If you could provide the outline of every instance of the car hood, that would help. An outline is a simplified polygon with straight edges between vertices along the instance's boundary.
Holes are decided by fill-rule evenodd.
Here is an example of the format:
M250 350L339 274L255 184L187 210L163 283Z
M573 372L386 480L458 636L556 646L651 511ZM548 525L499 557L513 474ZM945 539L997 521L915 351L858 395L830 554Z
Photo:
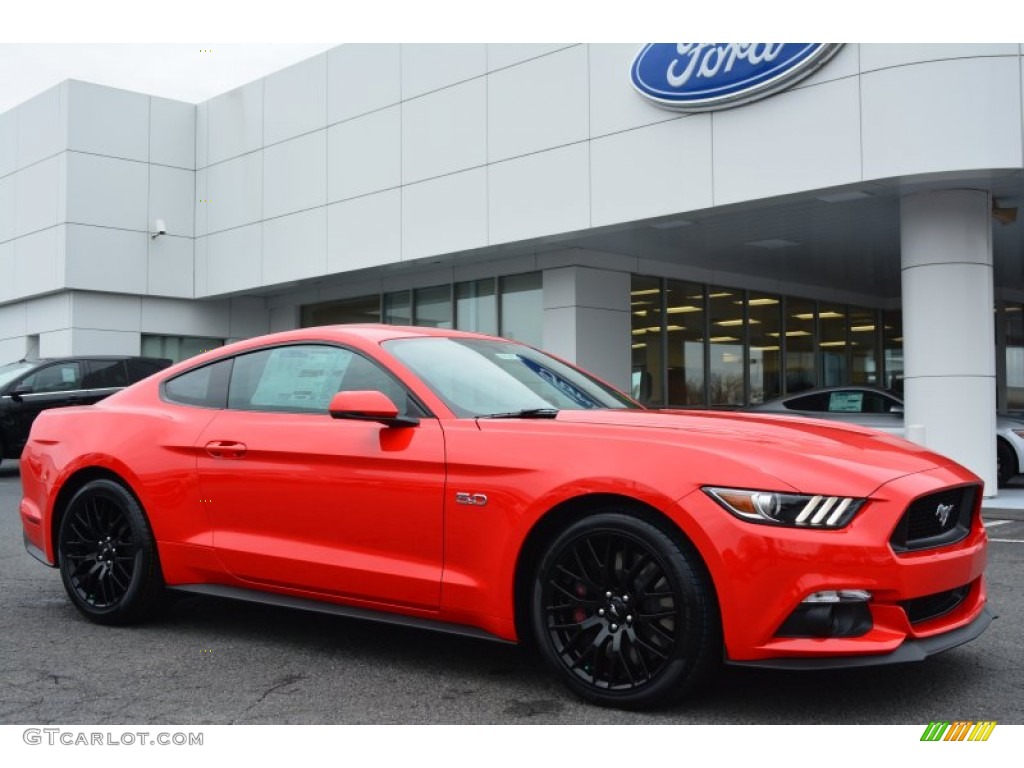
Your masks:
M820 420L748 413L693 411L580 410L559 412L557 420L565 423L598 425L618 431L633 430L637 437L657 435L685 447L717 458L723 477L701 480L706 484L737 483L738 479L729 479L739 465L774 477L798 491L833 493L838 487L848 494L866 496L883 484L899 477L942 467L954 469L968 480L976 479L949 459L900 438L872 429Z

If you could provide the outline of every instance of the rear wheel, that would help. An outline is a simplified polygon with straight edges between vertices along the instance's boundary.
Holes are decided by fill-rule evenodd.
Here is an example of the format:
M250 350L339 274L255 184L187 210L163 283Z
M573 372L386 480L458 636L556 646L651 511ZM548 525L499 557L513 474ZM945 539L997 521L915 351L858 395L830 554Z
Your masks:
M61 521L58 537L58 562L64 586L76 608L92 621L105 624L128 624L146 619L161 605L164 589L154 537L140 505L125 487L112 480L98 479L85 484L72 498Z
M1003 439L997 439L997 478L999 486L1005 486L1018 472L1018 468L1015 453L1011 445Z
M570 526L553 541L536 568L531 603L533 631L543 657L569 687L584 698L598 705L640 709L663 705L698 687L721 665L721 631L716 602L706 568L692 546L676 540L652 524L617 509L598 512Z

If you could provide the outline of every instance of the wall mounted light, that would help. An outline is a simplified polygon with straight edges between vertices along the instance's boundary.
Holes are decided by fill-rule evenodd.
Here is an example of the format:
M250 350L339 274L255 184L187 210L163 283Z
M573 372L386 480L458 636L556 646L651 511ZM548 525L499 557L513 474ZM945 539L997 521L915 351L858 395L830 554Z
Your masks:
M154 223L155 231L151 235L151 239L154 239L161 235L165 235L167 232L165 221L162 219L156 219Z

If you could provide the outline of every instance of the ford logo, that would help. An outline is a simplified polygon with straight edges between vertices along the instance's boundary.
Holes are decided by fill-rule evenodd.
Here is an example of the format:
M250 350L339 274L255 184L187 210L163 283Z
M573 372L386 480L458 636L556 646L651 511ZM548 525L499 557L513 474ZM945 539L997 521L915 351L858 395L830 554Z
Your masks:
M640 49L631 67L631 79L634 86L641 94L662 106L688 112L707 111L735 106L759 99L784 89L812 73L832 57L843 44L808 43L651 43Z

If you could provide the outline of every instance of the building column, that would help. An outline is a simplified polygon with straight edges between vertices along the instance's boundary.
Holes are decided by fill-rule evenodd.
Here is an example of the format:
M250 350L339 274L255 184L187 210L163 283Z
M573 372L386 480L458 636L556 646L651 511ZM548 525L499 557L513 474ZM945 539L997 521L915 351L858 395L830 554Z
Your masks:
M543 324L543 349L578 365L625 392L629 393L631 356L630 337L630 273L573 266L545 270L543 284L544 313Z
M997 493L995 440L996 410L995 349L993 309L993 263L991 229L991 197L986 190L949 190L911 194L901 200L901 258L905 378L905 421L908 437L966 466L985 480L985 495L993 497Z

